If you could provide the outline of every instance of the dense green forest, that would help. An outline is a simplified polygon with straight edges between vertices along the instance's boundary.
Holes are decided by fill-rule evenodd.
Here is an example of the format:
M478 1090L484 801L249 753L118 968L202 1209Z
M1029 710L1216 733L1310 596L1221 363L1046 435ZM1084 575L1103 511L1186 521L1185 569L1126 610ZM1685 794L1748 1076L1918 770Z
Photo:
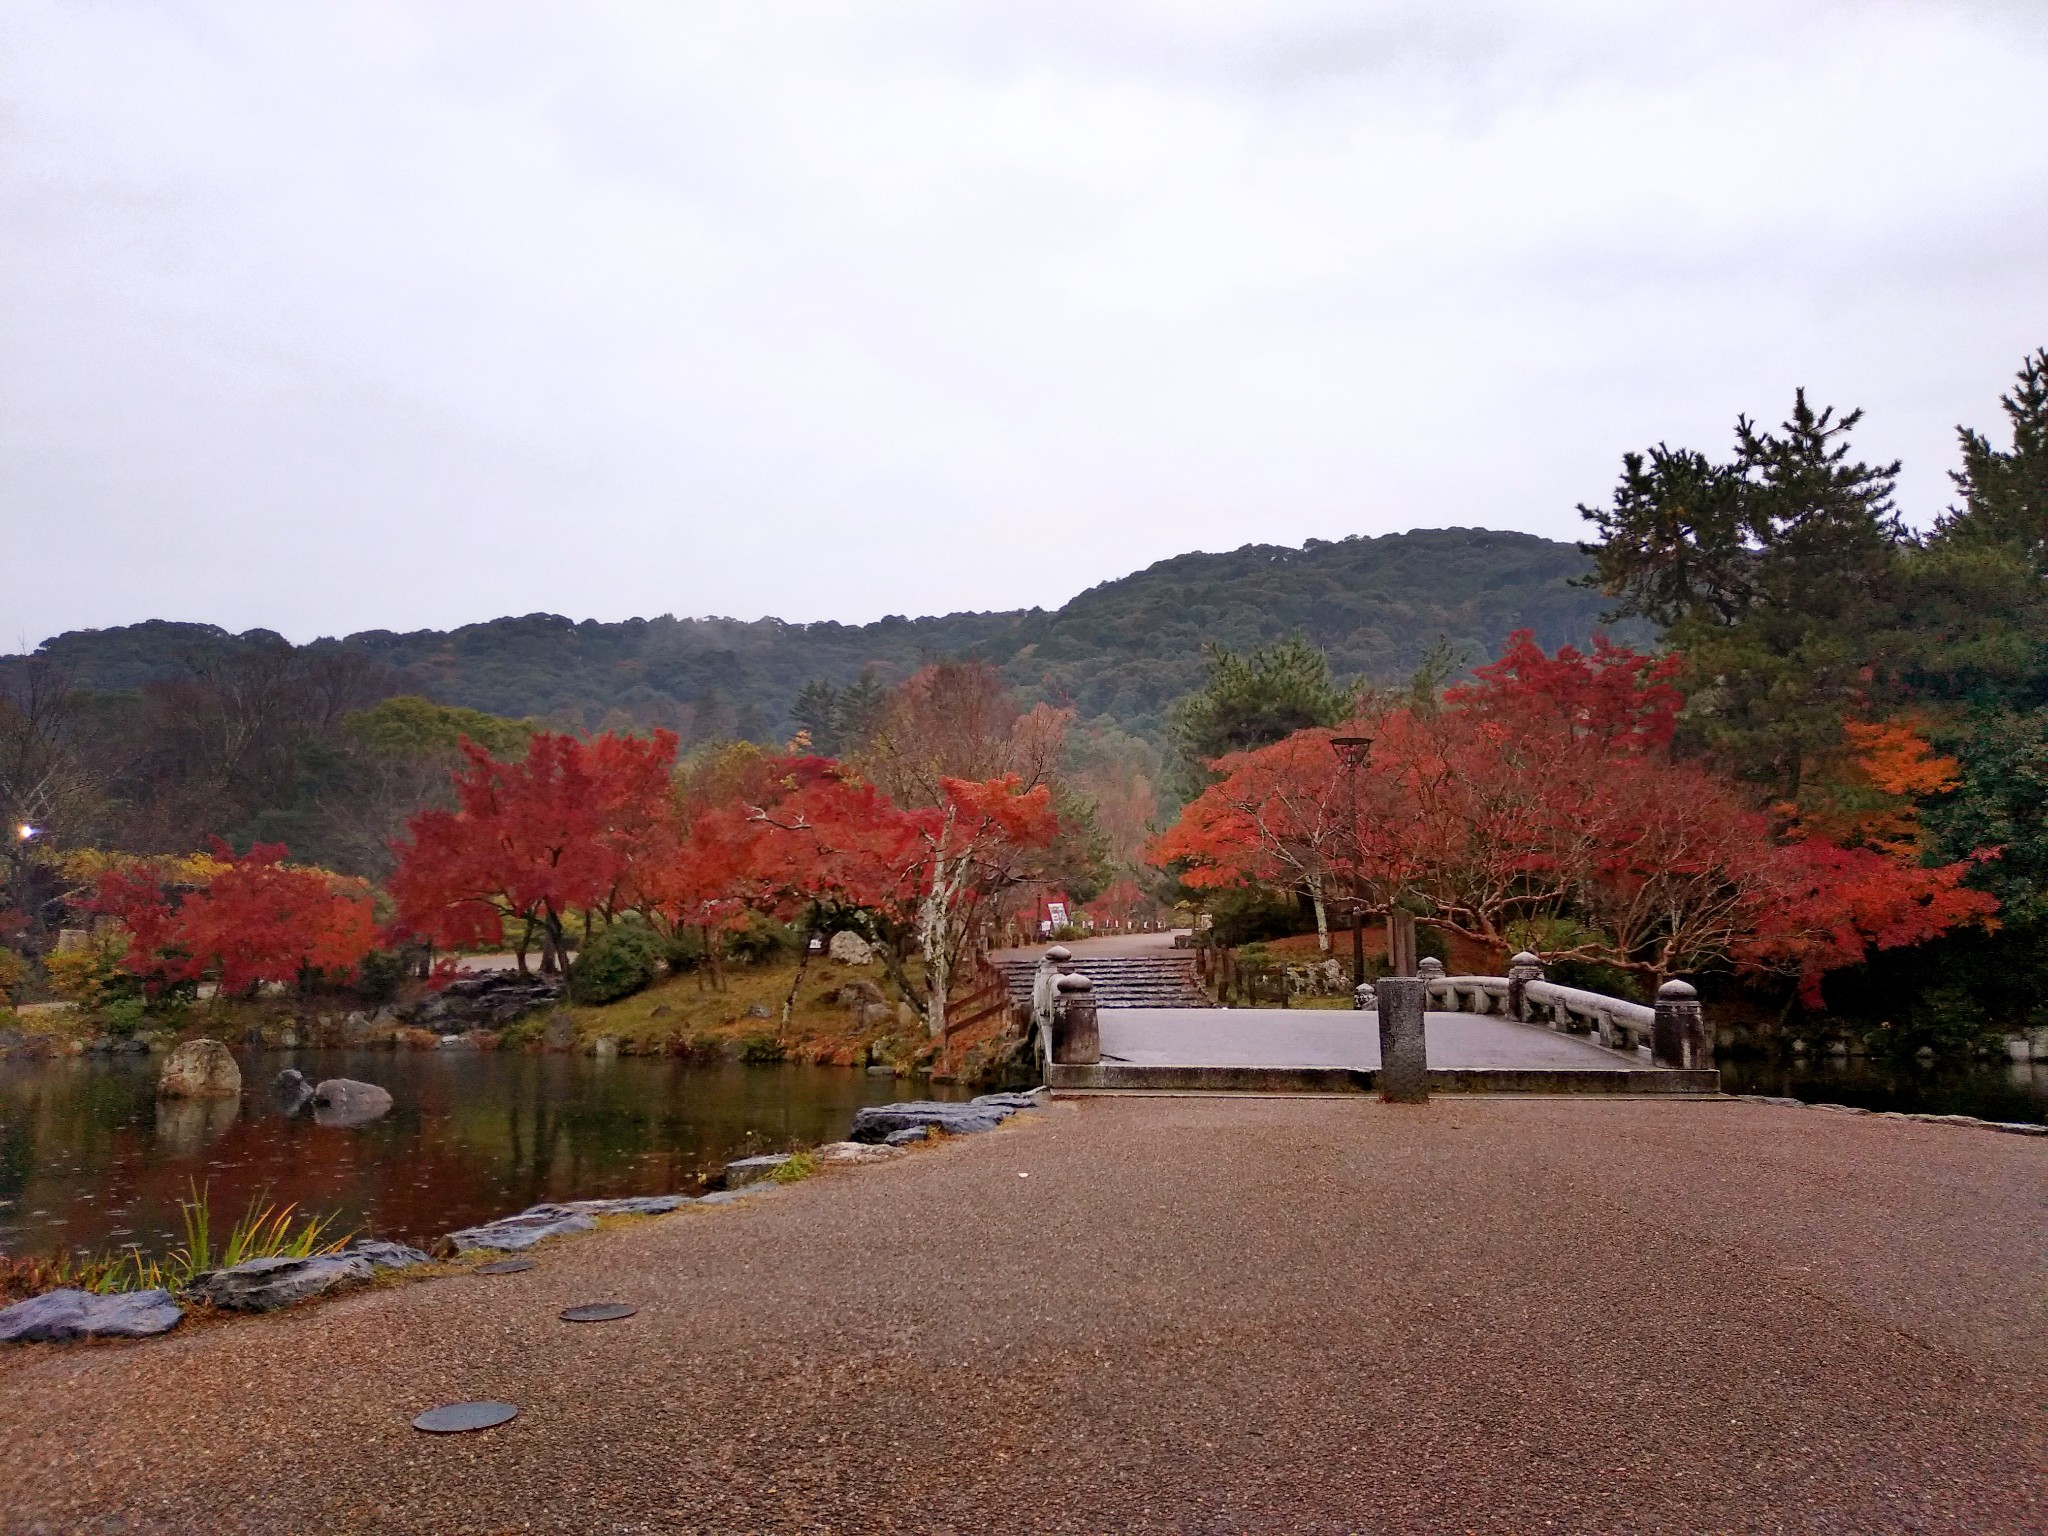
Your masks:
M439 631L371 631L294 648L268 630L235 635L210 625L156 622L55 636L36 651L80 688L109 694L294 657L298 666L324 668L345 691L419 694L446 704L581 729L659 725L677 731L686 744L721 739L781 740L794 730L796 698L807 683L854 684L865 669L886 685L939 657L988 659L1023 697L1073 705L1084 720L1106 715L1130 733L1159 738L1170 702L1202 684L1205 642L1240 651L1299 632L1328 654L1336 672L1384 681L1407 676L1440 638L1471 662L1489 658L1510 631L1530 627L1545 645L1586 640L1604 604L1597 594L1572 586L1591 566L1574 546L1516 533L1447 529L1178 556L1083 593L1059 609L885 619L868 625L664 617L607 623L536 614Z

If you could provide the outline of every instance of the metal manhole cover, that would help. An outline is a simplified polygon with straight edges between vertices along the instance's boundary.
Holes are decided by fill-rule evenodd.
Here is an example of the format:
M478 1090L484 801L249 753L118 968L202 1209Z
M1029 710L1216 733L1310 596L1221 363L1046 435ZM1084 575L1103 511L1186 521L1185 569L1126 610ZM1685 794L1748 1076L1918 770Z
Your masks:
M478 1266L474 1272L478 1274L495 1275L518 1273L536 1268L536 1261L528 1258L509 1258L491 1262Z
M559 1314L562 1320L573 1322L601 1322L617 1320L632 1316L638 1311L637 1306L620 1303L595 1303L572 1306L565 1309Z
M431 1433L454 1433L485 1429L507 1422L516 1417L519 1411L513 1404L496 1401L469 1401L440 1406L422 1413L411 1421L415 1429Z

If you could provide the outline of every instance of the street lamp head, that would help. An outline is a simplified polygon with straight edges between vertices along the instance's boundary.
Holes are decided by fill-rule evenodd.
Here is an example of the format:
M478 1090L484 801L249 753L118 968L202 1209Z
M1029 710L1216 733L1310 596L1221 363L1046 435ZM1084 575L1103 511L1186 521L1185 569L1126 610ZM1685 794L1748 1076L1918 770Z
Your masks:
M17 829L17 839L24 842L32 839L38 835L39 829L27 823L21 823Z
M1363 761L1369 752L1373 741L1371 736L1348 735L1331 737L1330 744L1342 761L1348 766L1354 766Z

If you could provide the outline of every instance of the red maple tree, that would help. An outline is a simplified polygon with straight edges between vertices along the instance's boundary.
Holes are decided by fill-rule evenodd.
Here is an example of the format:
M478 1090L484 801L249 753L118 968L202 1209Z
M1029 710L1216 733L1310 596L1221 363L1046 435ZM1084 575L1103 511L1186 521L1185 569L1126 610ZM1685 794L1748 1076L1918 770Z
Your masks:
M543 970L558 970L566 964L567 926L573 915L582 915L586 937L594 917L608 920L626 905L637 882L636 864L659 846L659 832L669 816L669 778L675 759L676 737L658 730L647 739L604 732L587 740L556 733L535 734L522 761L501 763L473 741L461 743L466 765L453 775L458 808L425 810L409 820L409 837L393 846L399 864L388 886L399 908L395 927L455 947L504 942L510 922L521 925L512 935L521 971L533 938L541 942Z
M258 844L238 858L224 842L214 840L214 855L223 865L203 889L181 892L170 889L145 865L108 870L100 876L90 909L119 920L130 939L123 965L154 993L176 984L213 978L223 996L245 995L263 982L301 982L314 973L345 981L377 942L373 906L367 883L314 868L287 866L283 844Z
M1707 767L1670 758L1684 664L1596 641L1593 651L1546 654L1523 632L1470 683L1448 690L1440 708L1393 707L1334 731L1310 731L1212 765L1222 776L1152 848L1155 861L1187 860L1190 885L1285 879L1311 889L1318 878L1353 889L1377 911L1400 899L1424 905L1428 922L1504 950L1511 926L1536 920L1551 932L1577 935L1548 957L1595 959L1659 979L1724 959L1794 973L1811 1003L1826 971L1862 960L1871 949L1921 942L1959 924L1988 922L1995 903L1960 884L1968 865L1923 866L1909 800L1952 767L1894 728L1850 733L1877 801L1862 807L1859 845L1846 847L1794 825L1790 839L1772 837L1768 820ZM1370 757L1349 781L1330 742L1336 734L1370 736Z

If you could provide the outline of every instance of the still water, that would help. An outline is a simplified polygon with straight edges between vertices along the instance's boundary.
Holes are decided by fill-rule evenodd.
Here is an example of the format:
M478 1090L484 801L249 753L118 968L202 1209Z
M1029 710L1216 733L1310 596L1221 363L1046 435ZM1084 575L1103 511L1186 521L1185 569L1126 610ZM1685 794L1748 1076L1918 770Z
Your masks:
M303 1050L238 1053L245 1084L241 1100L158 1103L154 1090L159 1063L146 1057L0 1062L0 1253L28 1254L134 1245L158 1252L181 1234L179 1203L195 1185L208 1189L216 1226L260 1198L338 1216L341 1230L417 1242L543 1201L685 1191L731 1158L843 1138L856 1107L908 1097L965 1097L964 1092L845 1069L802 1066L697 1066L665 1060L456 1052L410 1053ZM281 1114L269 1103L269 1084L288 1065L312 1078L349 1077L383 1085L396 1101L390 1114L365 1126L340 1129Z
M1798 1061L1719 1060L1723 1092L1777 1095L1877 1110L1969 1115L1992 1121L2041 1123L2048 1120L2048 1063L2029 1064L1984 1062L1922 1066L1867 1059Z

